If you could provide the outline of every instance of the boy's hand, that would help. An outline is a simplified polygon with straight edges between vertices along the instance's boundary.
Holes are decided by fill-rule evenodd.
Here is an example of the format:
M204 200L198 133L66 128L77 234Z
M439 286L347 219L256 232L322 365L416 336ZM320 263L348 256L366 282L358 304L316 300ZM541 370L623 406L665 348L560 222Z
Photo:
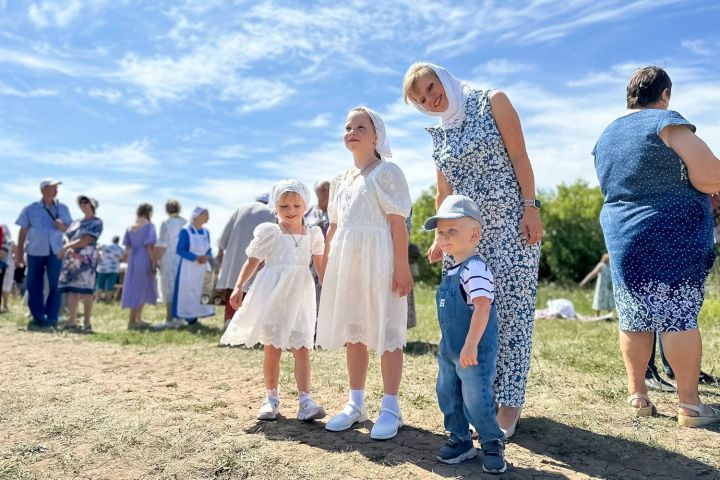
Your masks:
M477 357L479 352L477 350L478 346L476 343L475 345L466 342L463 347L461 351L459 359L461 367L465 368L478 365Z

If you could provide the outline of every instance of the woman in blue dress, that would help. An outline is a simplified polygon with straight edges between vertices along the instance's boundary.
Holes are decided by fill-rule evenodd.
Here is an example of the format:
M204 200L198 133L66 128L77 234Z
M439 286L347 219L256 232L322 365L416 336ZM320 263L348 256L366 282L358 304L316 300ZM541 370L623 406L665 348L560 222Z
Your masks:
M650 66L635 71L627 86L627 114L613 121L600 136L593 153L604 200L600 218L610 258L615 301L619 315L620 343L628 378L629 405L636 416L650 416L657 412L647 395L645 370L652 351L654 332L660 333L665 353L676 375L679 400L678 421L681 426L700 426L720 420L720 412L701 403L698 388L702 348L697 319L704 299L704 284L714 259L713 242L713 223L709 195L720 191L720 163L704 142L695 135L695 127L678 113L668 109L672 84L666 72L658 67Z
M473 199L481 208L483 219L483 234L477 251L494 273L499 334L497 373L494 386L496 400L499 405L497 420L507 439L514 434L524 401L530 361L542 224L539 215L539 203L535 198L534 175L527 153L518 115L506 95L502 91L474 90L461 83L444 68L429 63L416 63L409 68L404 79L404 98L425 114L440 117L440 126L428 129L433 141L433 157L437 173L436 209L449 194L463 194ZM439 261L443 256L435 241L427 253L431 262ZM443 272L452 264L452 259L446 257Z

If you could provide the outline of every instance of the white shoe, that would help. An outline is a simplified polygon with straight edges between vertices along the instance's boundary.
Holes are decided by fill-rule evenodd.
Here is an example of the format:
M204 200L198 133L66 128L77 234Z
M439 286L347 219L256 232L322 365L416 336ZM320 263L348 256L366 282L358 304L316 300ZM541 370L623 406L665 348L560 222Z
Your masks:
M310 421L323 418L326 416L326 410L321 406L316 404L311 397L307 397L300 404L297 415L297 419L301 421Z
M364 407L361 411L357 410L353 407L353 412L349 415L344 412L340 412L330 419L325 426L326 430L337 432L350 429L355 423L364 422L369 418L366 410Z
M259 420L275 420L279 412L279 399L266 397L263 402L259 410L256 418Z
M383 412L391 414L394 418L391 424L385 424L375 423L371 430L371 438L377 440L385 440L390 439L396 436L400 427L404 424L401 414L392 411L387 409L381 409L380 411L381 415Z
M169 329L177 329L185 326L188 324L182 319L178 318L174 318L171 320L166 320L165 325L164 323L164 328Z

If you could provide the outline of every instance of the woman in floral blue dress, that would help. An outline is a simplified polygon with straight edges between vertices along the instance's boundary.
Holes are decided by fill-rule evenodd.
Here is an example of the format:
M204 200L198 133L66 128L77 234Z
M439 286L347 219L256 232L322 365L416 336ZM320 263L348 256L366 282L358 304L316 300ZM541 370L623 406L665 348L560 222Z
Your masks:
M97 200L84 196L79 196L77 202L84 215L83 219L74 221L65 233L65 243L57 256L63 260L59 281L59 291L67 294L68 308L68 318L65 328L69 330L77 330L76 317L78 304L82 300L84 304L84 330L88 332L92 331L91 317L96 279L96 249L97 241L103 230L103 221L94 215L98 204Z
M404 81L404 97L422 112L441 119L438 127L428 128L433 144L433 157L437 173L436 209L449 194L463 194L473 199L481 207L483 218L483 235L477 251L494 272L499 332L499 349L494 390L499 407L497 420L507 439L514 434L524 400L530 362L542 223L539 214L539 204L536 200L533 171L526 151L519 118L507 96L502 91L474 90L461 83L444 68L426 63L416 63L409 68ZM435 241L427 253L431 262L440 261L442 254ZM443 271L453 263L446 257Z
M628 379L629 406L637 417L654 415L656 410L647 395L644 373L653 348L655 332L661 335L663 349L675 374L679 400L678 423L685 426L699 426L720 421L719 411L701 403L698 391L702 346L697 319L704 299L704 285L714 259L713 240L713 221L709 194L720 192L720 162L704 142L695 135L695 127L678 113L668 109L672 84L666 72L658 67L650 66L635 71L627 86L627 114L613 121L601 135L593 152L597 173L605 199L600 218L610 258L614 295L619 315L620 343Z

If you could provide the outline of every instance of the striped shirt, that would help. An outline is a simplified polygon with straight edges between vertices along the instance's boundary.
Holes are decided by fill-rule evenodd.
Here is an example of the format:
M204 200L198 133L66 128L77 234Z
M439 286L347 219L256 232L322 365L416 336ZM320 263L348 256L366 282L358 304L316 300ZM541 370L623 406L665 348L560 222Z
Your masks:
M461 276L461 283L465 298L468 305L472 306L472 300L478 297L487 297L492 303L494 300L494 285L492 272L484 262L478 259L474 259L467 263L460 274ZM458 265L447 270L447 275L456 275L459 269Z

